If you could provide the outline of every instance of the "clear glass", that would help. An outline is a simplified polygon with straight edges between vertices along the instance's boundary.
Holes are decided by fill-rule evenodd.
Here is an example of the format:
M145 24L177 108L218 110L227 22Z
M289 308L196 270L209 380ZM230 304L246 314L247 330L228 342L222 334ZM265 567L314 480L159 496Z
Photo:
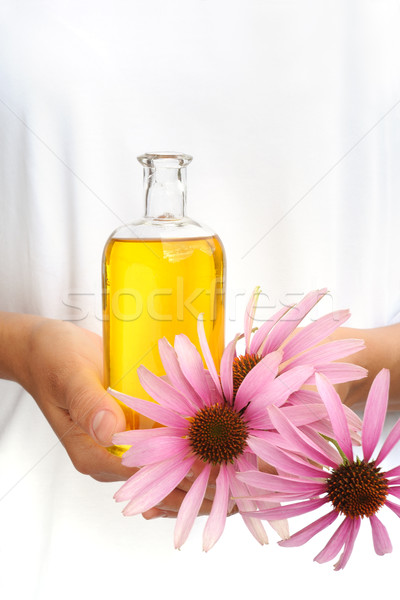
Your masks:
M158 351L158 340L165 336L172 345L176 334L185 333L200 351L197 332L197 319L202 313L207 337L214 360L218 368L224 346L225 258L223 245L215 233L186 216L186 168L192 159L189 155L167 152L141 155L138 159L144 168L144 187L145 217L114 231L106 243L103 256L103 321L105 385L124 393L149 400L137 377L137 367L141 364L157 375L165 375ZM158 426L157 424L121 404L126 416L128 429ZM113 446L110 451L120 455L126 448Z

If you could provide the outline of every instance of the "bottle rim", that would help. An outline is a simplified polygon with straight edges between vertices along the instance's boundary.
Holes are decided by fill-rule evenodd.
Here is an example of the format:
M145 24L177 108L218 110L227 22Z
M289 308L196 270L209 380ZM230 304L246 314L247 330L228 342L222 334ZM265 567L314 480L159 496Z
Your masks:
M137 157L137 160L145 167L155 168L158 166L168 168L179 168L186 167L192 160L192 156L188 154L170 151L164 151L162 152L146 153Z

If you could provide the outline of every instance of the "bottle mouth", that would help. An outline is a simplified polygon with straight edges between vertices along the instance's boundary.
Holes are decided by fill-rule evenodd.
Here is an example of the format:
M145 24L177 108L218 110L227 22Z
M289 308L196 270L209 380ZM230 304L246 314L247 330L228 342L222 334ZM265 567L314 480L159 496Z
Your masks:
M164 168L179 168L186 167L192 160L192 156L188 155L188 154L170 151L163 151L165 152L146 153L137 157L137 159L143 166L151 168L161 167Z

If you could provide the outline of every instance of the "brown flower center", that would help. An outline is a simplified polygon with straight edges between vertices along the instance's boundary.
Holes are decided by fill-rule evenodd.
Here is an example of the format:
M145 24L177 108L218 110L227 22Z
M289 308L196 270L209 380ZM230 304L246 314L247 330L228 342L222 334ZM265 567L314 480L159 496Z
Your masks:
M357 517L369 517L376 513L385 503L386 498L388 494L388 482L380 472L380 468L375 467L375 462L366 463L363 461L358 460L354 462L340 465L332 474L328 481L327 486L328 495L330 500L337 511L352 518Z
M209 407L206 407L199 411L193 419L188 431L188 436L192 449L203 461L214 464L220 464L224 462L233 462L233 459L240 455L244 452L248 432L246 424L240 414L235 411L228 405L215 404Z
M232 367L233 369L233 399L235 397L240 385L246 376L254 366L261 361L262 357L255 354L245 354L245 355L236 357L234 358Z

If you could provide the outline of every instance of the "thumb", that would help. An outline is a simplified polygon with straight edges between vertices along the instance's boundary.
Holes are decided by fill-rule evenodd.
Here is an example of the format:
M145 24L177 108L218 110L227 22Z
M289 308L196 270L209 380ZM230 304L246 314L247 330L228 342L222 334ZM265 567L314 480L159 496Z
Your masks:
M76 423L99 444L103 446L111 446L114 433L126 430L126 422L124 412L116 400L109 394L104 389L93 372L85 373L81 372L78 377L69 388L66 399L66 407L72 420Z

